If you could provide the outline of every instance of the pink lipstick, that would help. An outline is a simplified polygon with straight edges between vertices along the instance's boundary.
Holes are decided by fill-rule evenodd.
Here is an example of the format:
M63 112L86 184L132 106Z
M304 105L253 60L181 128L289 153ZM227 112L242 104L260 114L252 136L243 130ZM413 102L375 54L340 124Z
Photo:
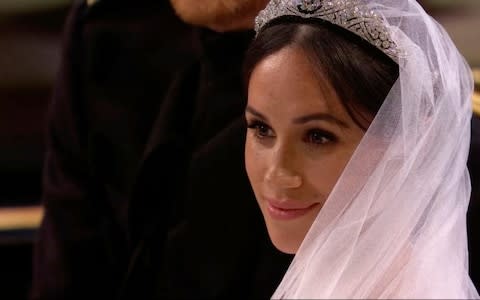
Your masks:
M267 210L272 218L280 220L292 220L300 217L306 214L316 207L320 203L314 203L310 205L301 207L293 201L285 202L279 202L268 200L266 202Z

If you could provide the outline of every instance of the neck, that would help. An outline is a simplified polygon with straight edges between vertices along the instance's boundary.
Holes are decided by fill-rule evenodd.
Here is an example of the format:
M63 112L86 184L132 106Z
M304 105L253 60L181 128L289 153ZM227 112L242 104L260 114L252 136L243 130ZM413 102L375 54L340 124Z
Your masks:
M220 33L232 31L251 30L253 30L254 18L255 17L249 17L251 18L246 18L238 20L233 21L235 22L230 21L213 23L209 24L205 24L205 26L212 30Z

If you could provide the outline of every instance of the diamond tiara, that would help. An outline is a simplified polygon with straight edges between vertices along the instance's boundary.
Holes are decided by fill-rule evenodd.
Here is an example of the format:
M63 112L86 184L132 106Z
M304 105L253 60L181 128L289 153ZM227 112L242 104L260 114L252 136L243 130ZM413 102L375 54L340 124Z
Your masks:
M271 0L268 4L265 9L261 11L255 20L255 30L257 34L268 23L277 18L284 16L296 16L308 19L320 19L341 27L361 37L379 49L395 61L398 62L400 52L396 44L392 39L389 31L382 17L362 3L358 0Z

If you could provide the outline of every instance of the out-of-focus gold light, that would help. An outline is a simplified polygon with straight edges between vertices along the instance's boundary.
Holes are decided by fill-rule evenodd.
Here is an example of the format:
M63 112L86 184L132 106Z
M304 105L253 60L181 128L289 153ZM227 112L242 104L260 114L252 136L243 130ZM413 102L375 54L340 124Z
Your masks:
M474 113L480 116L480 68L475 68L477 69L473 69L473 74L475 85L475 90L474 92L472 101L473 105L473 109Z
M43 218L44 210L42 206L30 206L28 207L10 207L0 208L0 231L35 229L39 226Z

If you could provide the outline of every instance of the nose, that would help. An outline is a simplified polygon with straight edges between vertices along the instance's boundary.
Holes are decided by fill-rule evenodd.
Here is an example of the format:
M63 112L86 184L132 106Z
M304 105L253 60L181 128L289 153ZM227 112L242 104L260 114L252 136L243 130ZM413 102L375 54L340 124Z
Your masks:
M272 157L269 167L265 175L266 182L274 187L279 188L299 188L302 184L302 179L300 175L294 166L296 159L294 151L285 147L280 147L277 149L273 150Z

